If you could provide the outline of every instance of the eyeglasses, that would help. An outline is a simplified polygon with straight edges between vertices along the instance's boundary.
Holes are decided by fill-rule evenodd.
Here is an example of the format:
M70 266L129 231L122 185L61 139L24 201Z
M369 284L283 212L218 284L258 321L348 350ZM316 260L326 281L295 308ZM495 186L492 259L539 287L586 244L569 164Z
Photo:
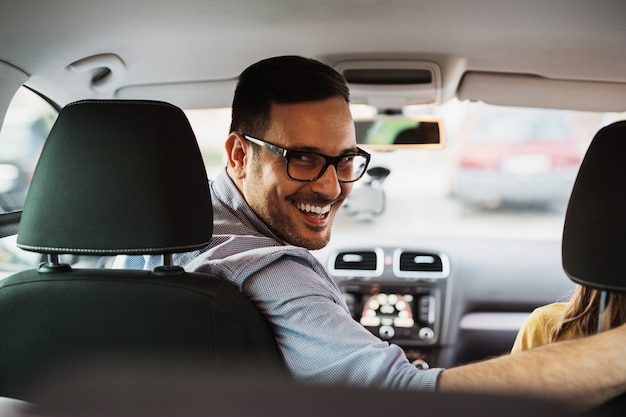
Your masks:
M329 156L314 152L301 150L289 150L250 136L244 135L247 140L285 158L287 174L291 179L306 182L311 182L319 179L330 165L334 166L337 174L338 181L342 183L349 183L359 180L364 174L370 161L370 154L358 147L356 152L351 152L337 156Z

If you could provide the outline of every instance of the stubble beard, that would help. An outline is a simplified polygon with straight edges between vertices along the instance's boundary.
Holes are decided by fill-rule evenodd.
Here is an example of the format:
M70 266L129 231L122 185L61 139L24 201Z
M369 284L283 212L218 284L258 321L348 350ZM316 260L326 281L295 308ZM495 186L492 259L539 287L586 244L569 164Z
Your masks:
M316 250L324 248L329 242L331 233L332 221L326 226L322 227L317 230L311 226L307 229L314 234L310 237L304 236L299 232L296 224L297 220L293 220L290 216L286 216L284 212L280 209L279 205L268 203L268 199L263 182L263 174L261 164L256 154L252 162L256 164L253 169L253 173L255 180L248 189L250 193L250 199L246 198L251 208L256 214L268 227L276 235L284 242L291 245L302 247L312 250ZM334 201L333 207L328 215L334 218L334 210L341 205L344 201ZM292 196L292 200L296 200L295 196Z
M315 250L320 249L326 246L330 240L330 225L318 230L308 228L313 234L311 237L303 236L290 218L277 210L272 211L267 206L258 208L257 214L270 229L283 241L288 244L306 248L310 250Z

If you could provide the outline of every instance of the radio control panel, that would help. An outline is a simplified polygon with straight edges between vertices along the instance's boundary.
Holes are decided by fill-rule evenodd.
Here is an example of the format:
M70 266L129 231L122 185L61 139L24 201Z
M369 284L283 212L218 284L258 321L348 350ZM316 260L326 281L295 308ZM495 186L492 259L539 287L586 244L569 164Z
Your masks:
M343 282L341 288L354 319L374 334L384 340L407 346L426 345L433 345L437 340L438 333L437 318L440 313L437 288L426 286L400 286L375 284L364 282L357 282L353 280L349 282Z

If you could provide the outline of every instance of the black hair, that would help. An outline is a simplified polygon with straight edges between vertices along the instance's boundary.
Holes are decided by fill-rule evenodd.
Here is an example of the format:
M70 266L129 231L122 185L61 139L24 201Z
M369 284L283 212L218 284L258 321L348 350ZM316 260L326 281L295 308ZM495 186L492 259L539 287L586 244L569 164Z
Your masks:
M274 104L290 104L311 101L318 101L336 97L340 97L349 103L349 89L343 76L331 67L316 60L297 56L290 55L270 58L262 60L250 66L241 73L235 91L232 106L232 117L230 131L260 137L264 135L268 127L271 107Z

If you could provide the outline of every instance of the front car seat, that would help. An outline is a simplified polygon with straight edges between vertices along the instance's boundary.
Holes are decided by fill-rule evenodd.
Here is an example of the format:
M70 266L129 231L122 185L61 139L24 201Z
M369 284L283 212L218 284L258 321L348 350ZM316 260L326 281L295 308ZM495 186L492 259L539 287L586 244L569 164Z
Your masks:
M196 250L206 245L212 237L212 207L206 172L194 134L184 113L173 105L157 101L87 100L68 105L62 109L42 151L23 210L17 240L19 248L44 254L48 260L35 269L21 272L0 281L0 396L31 401L30 386L42 376L61 378L64 370L84 360L115 357L198 358L210 365L250 361L283 370L282 359L271 328L252 302L225 280L202 273L188 273L172 263L172 253ZM118 255L163 254L164 264L152 270L79 269L62 262L67 254L105 257Z
M619 121L600 129L594 137L586 153L578 173L567 208L563 232L562 247L562 262L564 270L572 281L601 291L598 322L598 331L603 330L608 321L602 319L612 293L619 292L626 292L625 265L623 259L626 234L626 170L624 164L626 153L626 121ZM622 416L626 405L626 393L605 404L594 411L603 416ZM601 355L601 352L589 352L590 355Z
M623 244L626 233L626 171L624 167L624 155L626 155L626 121L619 121L603 128L595 135L587 151L580 168L568 204L564 225L562 245L562 261L565 272L574 282L608 292L615 291L626 291L626 281L624 277Z

